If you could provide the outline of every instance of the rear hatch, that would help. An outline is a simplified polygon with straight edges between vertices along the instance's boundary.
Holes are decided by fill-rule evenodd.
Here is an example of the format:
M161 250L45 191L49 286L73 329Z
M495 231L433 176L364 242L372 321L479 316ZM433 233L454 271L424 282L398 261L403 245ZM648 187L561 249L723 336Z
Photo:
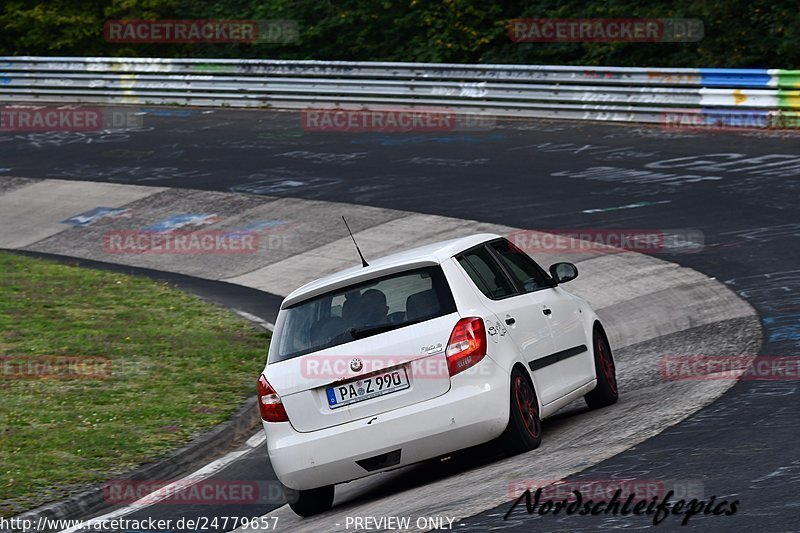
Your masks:
M440 396L450 389L450 380L445 352L449 337L459 319L451 293L439 266L414 269L381 277L318 296L280 311L265 376L281 398L291 423L298 432L309 432L373 416Z
M449 335L458 319L456 313L338 346L333 348L270 365L268 379L280 396L293 427L298 431L308 432L379 414L436 397L449 391L450 383L445 354L445 349Z

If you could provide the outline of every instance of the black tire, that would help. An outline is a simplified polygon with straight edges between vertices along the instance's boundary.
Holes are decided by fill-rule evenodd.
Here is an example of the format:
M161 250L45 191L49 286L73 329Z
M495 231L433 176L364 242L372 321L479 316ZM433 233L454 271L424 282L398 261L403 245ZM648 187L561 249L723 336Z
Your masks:
M307 517L322 513L332 508L334 496L334 484L313 489L305 490L295 490L284 487L284 494L293 512L302 517Z
M594 352L594 360L597 379L597 387L585 395L584 398L588 406L593 409L604 407L616 403L619 396L615 366L611 349L606 336L600 327L596 327L593 334Z
M507 427L499 439L502 446L509 452L515 454L535 449L540 445L542 437L542 430L537 397L529 377L518 368L513 368L511 375L510 398L510 413Z

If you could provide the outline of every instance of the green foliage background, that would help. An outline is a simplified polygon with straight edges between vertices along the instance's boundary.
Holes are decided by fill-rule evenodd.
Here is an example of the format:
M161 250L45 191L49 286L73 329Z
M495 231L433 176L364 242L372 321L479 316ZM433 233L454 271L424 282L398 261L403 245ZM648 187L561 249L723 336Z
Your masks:
M796 0L675 0L661 5L641 0L608 0L588 4L582 0L125 0L53 0L45 2L5 0L0 7L0 55L209 57L394 61L651 66L795 68L800 67L800 11ZM513 43L507 36L508 19L540 17L575 18L698 18L705 23L705 39L696 43ZM110 19L186 19L190 18L249 19L288 19L298 21L300 38L291 44L110 44L103 39L103 23Z

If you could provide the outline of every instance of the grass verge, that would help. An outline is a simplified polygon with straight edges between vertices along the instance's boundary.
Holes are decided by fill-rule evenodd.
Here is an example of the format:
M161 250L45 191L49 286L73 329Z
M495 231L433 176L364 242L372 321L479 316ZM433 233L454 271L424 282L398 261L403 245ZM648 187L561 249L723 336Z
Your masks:
M152 461L229 417L255 389L255 378L265 362L269 336L231 312L188 295L165 284L141 278L71 266L0 252L0 497L0 516L7 517L61 497L87 485L101 483L144 462Z

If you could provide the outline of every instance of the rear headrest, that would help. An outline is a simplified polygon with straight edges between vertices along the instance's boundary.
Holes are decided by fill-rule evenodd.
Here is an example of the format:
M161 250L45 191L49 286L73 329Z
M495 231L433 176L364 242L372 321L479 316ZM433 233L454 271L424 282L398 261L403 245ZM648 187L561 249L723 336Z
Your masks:
M410 321L419 319L427 316L437 314L440 310L440 305L434 289L431 289L408 296L406 302L406 320Z

